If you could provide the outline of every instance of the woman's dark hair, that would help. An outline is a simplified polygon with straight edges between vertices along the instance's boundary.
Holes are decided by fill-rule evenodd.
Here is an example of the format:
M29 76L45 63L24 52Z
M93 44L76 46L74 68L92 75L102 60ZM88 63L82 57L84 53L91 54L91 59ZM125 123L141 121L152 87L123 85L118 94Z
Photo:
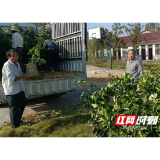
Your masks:
M10 50L6 52L6 55L7 57L11 57L11 52L16 52L16 50L14 49L10 49Z

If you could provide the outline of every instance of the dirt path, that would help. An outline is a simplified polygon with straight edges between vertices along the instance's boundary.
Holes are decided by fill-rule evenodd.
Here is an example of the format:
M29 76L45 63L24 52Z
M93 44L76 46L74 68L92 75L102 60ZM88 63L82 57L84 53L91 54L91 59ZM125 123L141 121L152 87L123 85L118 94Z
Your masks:
M108 74L112 74L112 75L116 76L116 75L120 77L125 71L124 69L112 69L112 70L107 68L103 68L92 66L88 66L87 64L87 77L89 82L106 82L106 78L108 77Z

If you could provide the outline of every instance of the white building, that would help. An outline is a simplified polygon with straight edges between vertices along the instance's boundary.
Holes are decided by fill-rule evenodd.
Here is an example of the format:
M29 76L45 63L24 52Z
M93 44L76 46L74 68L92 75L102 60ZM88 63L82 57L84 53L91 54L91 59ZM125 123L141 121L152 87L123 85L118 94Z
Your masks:
M137 45L138 45L137 52L137 58L140 58L142 60L155 60L160 59L160 33L156 31L154 32L146 31L142 33L141 32L141 37L145 38L146 41L139 42ZM119 50L118 51L117 55L117 59L126 59L127 57L128 50L133 48L132 45L132 43L129 36L120 37L120 39L124 41L126 43L126 47Z
M145 31L141 33L141 38L142 36L145 40L138 43L137 46L137 58L143 60L152 60L159 59L160 61L160 33L157 31L153 32L147 31ZM133 49L133 46L129 36L126 36L122 37L118 37L126 43L126 47L124 48L120 48L120 49L116 51L116 55L117 59L124 59L126 60L128 56L127 55L129 49ZM101 32L100 27L96 27L88 30L89 34L89 40L96 39L101 39ZM105 60L109 59L110 55L110 50L104 49L104 58ZM112 45L114 45L113 42Z

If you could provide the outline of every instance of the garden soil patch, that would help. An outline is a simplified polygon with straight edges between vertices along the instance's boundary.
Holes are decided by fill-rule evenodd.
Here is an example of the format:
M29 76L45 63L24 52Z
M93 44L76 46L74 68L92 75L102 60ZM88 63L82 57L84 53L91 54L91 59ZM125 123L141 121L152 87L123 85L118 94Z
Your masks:
M44 75L40 75L44 77L40 78L41 77L37 78L35 77L28 79L24 79L24 81L31 81L45 79L51 79L66 78L78 76L84 76L84 74L80 72L57 72L51 73L53 72L46 72L48 73L44 73ZM0 83L2 83L2 79L0 79Z
M49 73L45 73L44 77L41 79L53 79L62 78L66 78L78 76L82 76L85 74L78 72L57 72L51 73L53 72L47 72ZM40 80L40 78L36 78L35 77L31 78L28 80L24 80L27 81Z

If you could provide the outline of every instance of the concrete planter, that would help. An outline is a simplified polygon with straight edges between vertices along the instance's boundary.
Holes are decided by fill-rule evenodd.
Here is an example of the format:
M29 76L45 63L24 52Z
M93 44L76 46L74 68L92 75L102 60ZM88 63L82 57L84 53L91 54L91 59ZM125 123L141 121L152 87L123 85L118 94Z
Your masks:
M55 94L56 93L60 93L70 91L75 89L79 89L80 88L85 87L85 84L81 84L77 85L77 82L80 80L84 80L86 79L85 76L79 76L75 77L67 78L49 79L33 81L26 81L26 94L27 98L35 98L39 96ZM5 95L4 94L3 88L1 84L0 86L0 102L3 102L7 100Z

